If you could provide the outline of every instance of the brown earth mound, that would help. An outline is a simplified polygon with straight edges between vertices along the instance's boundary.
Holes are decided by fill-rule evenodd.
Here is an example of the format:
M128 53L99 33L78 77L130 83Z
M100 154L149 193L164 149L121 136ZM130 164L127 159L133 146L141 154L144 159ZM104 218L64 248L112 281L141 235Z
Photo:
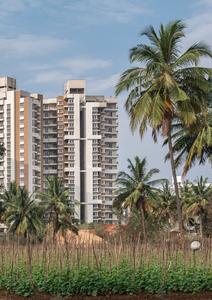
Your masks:
M94 230L93 230L82 229L78 231L78 235L74 234L72 231L68 231L66 234L66 241L69 243L83 244L101 243L103 240L102 238L96 235ZM61 235L58 236L59 243L63 244L64 242L65 241L63 236Z

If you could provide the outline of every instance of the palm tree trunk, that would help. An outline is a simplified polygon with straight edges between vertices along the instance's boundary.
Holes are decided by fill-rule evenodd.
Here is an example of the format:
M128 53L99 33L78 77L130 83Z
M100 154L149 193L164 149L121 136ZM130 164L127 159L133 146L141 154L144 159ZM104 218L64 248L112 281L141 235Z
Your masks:
M141 207L141 219L142 223L143 233L144 241L146 241L146 232L145 217L144 212L142 204L141 203L140 209Z
M30 241L30 236L28 232L27 235L27 247L28 259L28 263L29 273L31 285L33 283L32 276L32 251Z
M56 241L56 236L58 229L58 215L59 214L55 213L53 227L53 243L57 242Z
M201 213L199 217L200 219L200 233L202 239L203 237L203 233L204 235L203 230L203 218Z
M176 172L174 158L173 152L173 148L171 134L170 126L169 124L168 137L168 143L170 159L172 172L176 197L176 201L177 211L179 227L180 233L183 234L183 222L182 215L181 202L179 194L179 190L177 181L177 177Z

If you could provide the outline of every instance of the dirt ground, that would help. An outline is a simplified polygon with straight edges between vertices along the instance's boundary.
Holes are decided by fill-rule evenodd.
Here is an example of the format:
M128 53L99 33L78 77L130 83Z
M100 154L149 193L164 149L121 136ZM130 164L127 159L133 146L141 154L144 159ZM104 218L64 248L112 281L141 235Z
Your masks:
M129 295L118 295L114 296L110 295L106 296L88 297L83 296L73 297L65 297L65 298L46 295L38 295L28 298L27 298L11 295L5 292L0 292L0 300L22 300L26 299L39 300L63 300L61 299L68 300L212 300L212 292L197 294L182 294L174 293L166 295L149 295L145 294L128 296Z
M101 243L103 239L96 235L94 230L89 230L81 229L83 230L79 230L78 235L75 235L73 232L69 231L67 232L66 237L67 241L71 243L81 244L84 243L84 244ZM64 243L64 239L61 235L57 237L60 244L62 244Z

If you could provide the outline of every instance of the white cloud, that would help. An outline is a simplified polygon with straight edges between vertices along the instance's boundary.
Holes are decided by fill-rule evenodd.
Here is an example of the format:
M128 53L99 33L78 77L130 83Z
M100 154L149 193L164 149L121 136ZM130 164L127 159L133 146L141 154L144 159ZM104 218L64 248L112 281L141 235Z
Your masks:
M21 13L31 9L40 9L48 15L52 14L56 16L60 15L63 16L69 16L75 19L75 18L80 19L81 25L88 24L98 25L98 24L109 20L109 21L121 23L127 23L133 20L134 17L137 17L151 12L145 5L144 1L138 0L73 0L69 1L65 0L44 0L0 0L0 17L4 18L5 17L11 16L15 13Z
M34 83L49 83L54 82L60 80L64 81L68 79L81 77L85 78L87 74L88 74L94 70L101 70L108 67L112 64L110 60L95 58L83 58L78 57L72 59L70 58L64 59L53 65L49 64L31 65L26 67L28 71L33 71L34 77L27 82ZM105 86L108 82L103 79L102 81L97 79L100 90ZM96 82L96 79L93 80Z
M82 23L97 24L101 23L101 22L109 19L114 22L124 23L128 23L129 21L133 20L134 17L146 14L150 12L144 5L140 0L76 0L78 1L73 1L69 4L65 6L70 12L74 12L76 17L77 15L82 21Z
M186 48L197 42L203 42L210 46L212 49L212 41L211 37L212 29L212 1L210 0L199 0L196 6L196 10L195 15L194 15L186 21L187 27L188 27L187 32L187 34L184 46ZM210 67L212 66L212 62L211 59L206 58L202 60L201 64L205 66Z
M70 41L63 39L53 37L49 36L36 35L28 34L22 34L18 36L10 38L5 38L1 37L0 40L0 47L1 55L6 54L4 55L10 54L8 55L15 54L13 55L23 54L28 56L36 54L37 55L44 55L49 53L62 48L70 44Z
M194 43L199 41L203 41L211 45L212 45L211 35L212 29L212 1L205 0L201 0L199 1L198 2L199 6L197 6L198 8L193 16L187 20L187 24L188 28L187 33L187 39L189 43Z

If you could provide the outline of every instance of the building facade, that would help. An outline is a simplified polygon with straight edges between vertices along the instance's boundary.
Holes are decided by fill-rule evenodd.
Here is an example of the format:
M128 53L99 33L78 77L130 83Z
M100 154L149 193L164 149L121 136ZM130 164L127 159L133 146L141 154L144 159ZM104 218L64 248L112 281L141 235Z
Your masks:
M58 110L57 103L57 98L53 98L49 99L44 99L43 102L43 181L44 179L43 186L45 190L47 187L47 177L52 176L58 176L58 141L57 108Z
M15 181L18 185L26 187L30 193L34 192L37 190L42 190L43 178L43 166L42 162L43 150L42 124L43 120L42 111L42 105L43 97L39 94L33 94L20 90L16 90L16 82L14 78L2 77L0 80L0 112L1 116L0 123L0 142L3 143L6 150L3 158L0 163L1 176L0 179L0 184L8 188L10 181Z
M117 175L118 150L117 141L118 128L117 101L115 97L95 96L87 96L85 92L86 84L84 80L69 80L64 87L64 95L53 99L44 99L44 119L43 123L44 145L44 178L50 175L56 175L63 178L65 186L70 189L69 198L71 203L78 203L75 207L77 217L84 223L102 222L109 223L115 222L116 220L112 211L112 203L116 186L115 182Z
M58 147L64 147L64 171L63 176L66 186L71 189L70 200L77 200L81 203L76 208L81 221L86 223L99 222L111 223L115 221L112 211L112 203L116 186L117 169L118 159L117 155L118 151L117 139L118 129L117 99L113 97L97 96L87 96L85 92L85 80L70 80L65 84L64 91L64 119L62 121L64 125L63 131L64 133L64 145L62 140L58 143Z

